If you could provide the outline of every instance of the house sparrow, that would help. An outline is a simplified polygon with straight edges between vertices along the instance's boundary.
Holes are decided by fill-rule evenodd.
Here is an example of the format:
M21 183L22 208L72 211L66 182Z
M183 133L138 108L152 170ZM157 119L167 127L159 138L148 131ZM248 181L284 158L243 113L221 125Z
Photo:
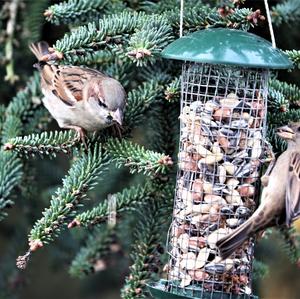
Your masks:
M45 57L49 56L49 45L44 41L29 45L31 50L37 58L39 62L34 65L40 72L41 76L41 88L44 96L43 103L50 113L56 120L61 128L72 129L76 130L84 142L85 131L91 132L100 130L117 123L122 126L123 115L125 104L126 95L123 87L118 81L105 75L99 71L88 68L72 66L55 65L45 62Z
M261 202L258 208L248 220L230 234L218 241L217 244L220 255L224 260L228 257L250 237L257 233L262 231L269 227L286 223L289 227L293 221L300 217L300 123L294 123L289 126L285 126L278 129L277 134L282 138L286 140L288 144L288 149L279 156L273 168L262 192Z

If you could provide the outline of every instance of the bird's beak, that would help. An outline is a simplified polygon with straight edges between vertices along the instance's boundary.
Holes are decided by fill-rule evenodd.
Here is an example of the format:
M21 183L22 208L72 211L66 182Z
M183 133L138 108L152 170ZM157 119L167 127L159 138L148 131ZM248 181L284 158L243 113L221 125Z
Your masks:
M119 109L116 110L116 111L112 113L113 120L118 123L118 124L122 126L123 115L121 110Z
M277 135L286 140L293 140L295 135L294 131L289 127L288 126L284 126L277 129Z

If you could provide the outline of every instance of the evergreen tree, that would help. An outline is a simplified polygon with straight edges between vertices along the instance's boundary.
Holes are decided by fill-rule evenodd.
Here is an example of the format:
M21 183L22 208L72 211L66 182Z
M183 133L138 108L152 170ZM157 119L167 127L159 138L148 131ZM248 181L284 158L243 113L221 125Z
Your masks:
M25 267L29 259L35 259L34 252L52 242L63 243L67 252L71 248L75 256L73 261L69 260L71 275L82 278L106 268L106 262L117 250L130 255L130 267L121 294L122 298L146 298L145 281L161 273L164 257L164 247L172 214L178 137L181 64L160 59L160 53L169 43L179 37L179 0L145 1L67 0L62 2L46 0L6 0L1 3L0 24L0 75L4 81L0 83L0 92L2 100L0 118L1 145L0 156L0 219L4 232L15 231L15 240L22 240L29 228L27 253L19 257L17 262L20 267ZM122 138L115 137L109 129L88 136L88 149L84 147L72 131L58 129L43 105L38 73L33 71L31 65L34 60L28 49L28 43L42 38L52 42L52 56L58 64L88 66L99 70L119 80L125 88L128 96ZM184 11L184 35L197 30L219 27L253 31L267 25L262 12L246 6L251 6L251 2L231 0L213 1L186 0ZM287 145L274 134L274 128L300 119L300 86L274 77L269 82L268 136L276 154L280 154ZM298 0L287 0L273 6L271 11L274 25L283 27L300 20L300 6ZM18 249L8 247L9 257L3 256L0 277L0 298L12 298L7 277L15 277L16 273L12 259L25 247L18 241ZM289 231L281 228L285 248L294 263L299 261L300 253L296 230ZM284 49L298 70L300 63L300 50ZM23 208L16 211L25 215L21 220L9 211L13 205ZM267 271L264 264L258 262L255 268L261 275ZM116 217L116 226L107 224L112 217ZM15 92L15 96L10 101L9 96ZM11 223L10 216L18 219ZM46 176L47 182L40 179ZM57 239L62 233L64 238Z

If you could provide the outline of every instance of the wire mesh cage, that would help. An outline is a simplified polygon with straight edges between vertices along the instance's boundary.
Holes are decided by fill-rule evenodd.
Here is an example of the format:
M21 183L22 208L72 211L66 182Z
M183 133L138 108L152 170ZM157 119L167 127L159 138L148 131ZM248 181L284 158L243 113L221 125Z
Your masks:
M187 291L197 298L203 298L201 292L214 294L215 292L251 295L251 280L253 253L253 239L249 241L229 258L222 260L218 255L216 243L245 221L254 211L259 191L259 174L266 130L267 86L269 72L265 70L218 66L195 63L187 63L183 65L182 80L182 93L180 123L180 143L177 179L173 219L169 237L168 291L175 293L183 293Z
M167 249L169 260L165 268L167 279L148 284L152 296L156 298L179 298L221 299L253 298L251 285L252 279L252 266L254 251L254 238L249 239L233 253L223 260L218 250L218 242L230 234L250 217L257 206L260 190L260 172L265 151L267 100L270 70L290 68L292 64L283 52L272 47L269 42L250 33L219 28L202 30L180 38L169 45L163 52L162 57L184 61L182 72L181 95L180 134L177 177L172 222L168 236Z

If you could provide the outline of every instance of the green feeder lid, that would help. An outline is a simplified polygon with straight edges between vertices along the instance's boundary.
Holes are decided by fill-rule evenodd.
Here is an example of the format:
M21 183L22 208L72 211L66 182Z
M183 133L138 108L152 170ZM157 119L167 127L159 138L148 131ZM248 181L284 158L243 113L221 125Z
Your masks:
M268 41L251 33L239 30L219 28L215 28L198 31L178 39L167 46L162 52L162 57L166 58L179 60L213 64L232 65L253 68L278 69L286 69L294 67L292 63L288 58L287 55L280 50L272 47L272 44Z

